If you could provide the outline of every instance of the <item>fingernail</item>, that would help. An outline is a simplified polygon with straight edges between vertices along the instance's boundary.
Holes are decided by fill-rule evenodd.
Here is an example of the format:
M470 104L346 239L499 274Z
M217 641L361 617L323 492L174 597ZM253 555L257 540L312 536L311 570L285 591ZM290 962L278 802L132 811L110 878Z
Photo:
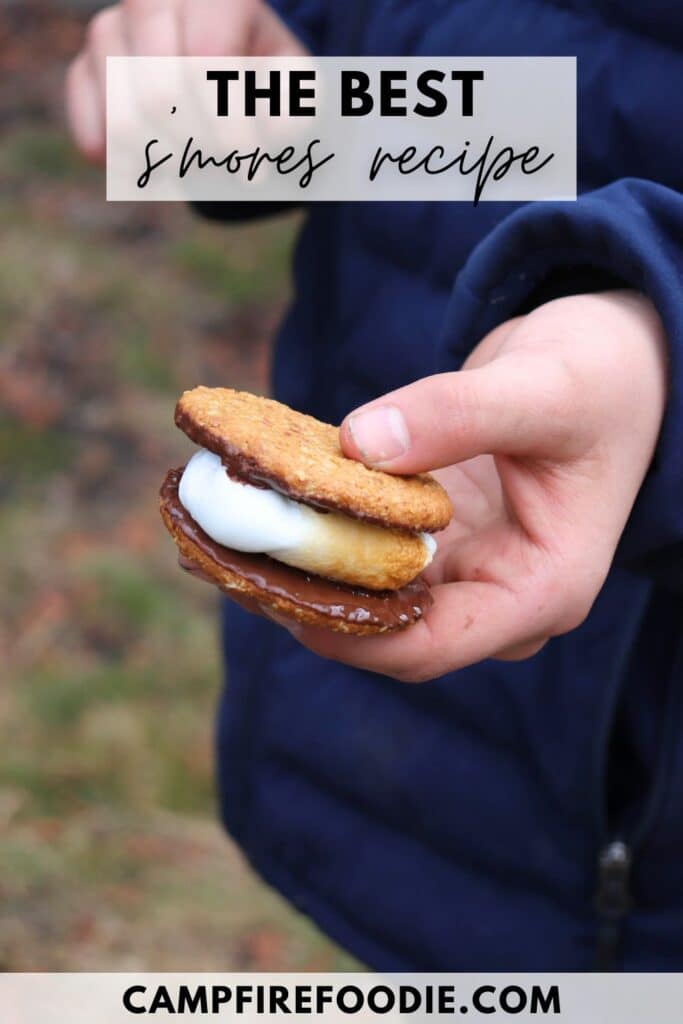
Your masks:
M400 410L394 406L380 406L366 411L352 414L348 422L348 428L354 442L365 461L373 465L379 465L393 460L406 452L410 444L410 439L404 418Z

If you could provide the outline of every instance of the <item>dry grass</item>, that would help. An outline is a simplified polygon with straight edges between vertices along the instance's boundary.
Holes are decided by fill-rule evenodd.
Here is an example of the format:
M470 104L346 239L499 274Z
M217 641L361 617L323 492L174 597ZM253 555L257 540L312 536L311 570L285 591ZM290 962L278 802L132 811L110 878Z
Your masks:
M213 594L177 571L172 545L157 517L156 494L163 472L188 450L171 421L176 394L200 381L261 390L266 386L270 336L286 297L288 257L295 225L285 221L228 229L199 223L181 207L106 205L101 174L76 160L58 120L57 85L81 30L78 21L28 2L0 14L0 182L0 650L0 970L341 968L352 963L256 880L214 822L211 735L220 674Z

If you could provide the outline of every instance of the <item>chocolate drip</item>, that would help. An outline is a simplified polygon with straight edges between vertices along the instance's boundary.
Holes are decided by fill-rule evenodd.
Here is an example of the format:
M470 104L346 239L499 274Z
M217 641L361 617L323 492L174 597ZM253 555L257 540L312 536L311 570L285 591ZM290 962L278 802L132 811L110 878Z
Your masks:
M183 469L169 470L160 492L163 507L184 535L219 567L245 579L264 593L284 598L300 607L312 610L326 617L395 629L404 627L418 620L433 601L428 585L420 578L395 591L369 591L330 581L283 564L265 555L240 552L216 543L198 525L179 502L178 487ZM217 582L191 560L181 556L180 563L186 570L211 583Z

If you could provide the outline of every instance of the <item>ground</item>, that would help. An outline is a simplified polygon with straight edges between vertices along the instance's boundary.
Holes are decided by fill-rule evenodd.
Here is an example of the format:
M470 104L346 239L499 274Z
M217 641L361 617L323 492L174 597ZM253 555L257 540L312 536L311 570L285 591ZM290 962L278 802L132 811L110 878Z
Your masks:
M271 336L287 298L289 257L297 225L293 218L228 229L200 222L179 205L105 204L103 173L80 162L65 137L60 86L66 61L78 46L88 2L57 4L21 1L0 8L0 578L0 970L118 970L345 969L354 964L255 878L215 821L212 751L213 714L220 684L214 592L178 571L172 543L159 523L156 492L166 469L183 461L189 445L172 424L174 400L179 392L200 382L266 390Z

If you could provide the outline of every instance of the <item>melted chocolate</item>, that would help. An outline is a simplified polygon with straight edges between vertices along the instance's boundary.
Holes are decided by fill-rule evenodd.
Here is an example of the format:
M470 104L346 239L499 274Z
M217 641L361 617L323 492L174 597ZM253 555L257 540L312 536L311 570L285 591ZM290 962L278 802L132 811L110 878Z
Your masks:
M264 593L285 598L300 607L313 610L324 616L354 623L370 624L393 629L402 628L418 620L433 601L428 585L420 578L395 591L368 591L324 579L278 562L265 555L239 552L216 543L198 525L179 502L178 487L183 469L169 470L160 492L163 507L185 536L217 565L247 580ZM180 563L184 569L211 583L217 583L191 560L181 556Z

